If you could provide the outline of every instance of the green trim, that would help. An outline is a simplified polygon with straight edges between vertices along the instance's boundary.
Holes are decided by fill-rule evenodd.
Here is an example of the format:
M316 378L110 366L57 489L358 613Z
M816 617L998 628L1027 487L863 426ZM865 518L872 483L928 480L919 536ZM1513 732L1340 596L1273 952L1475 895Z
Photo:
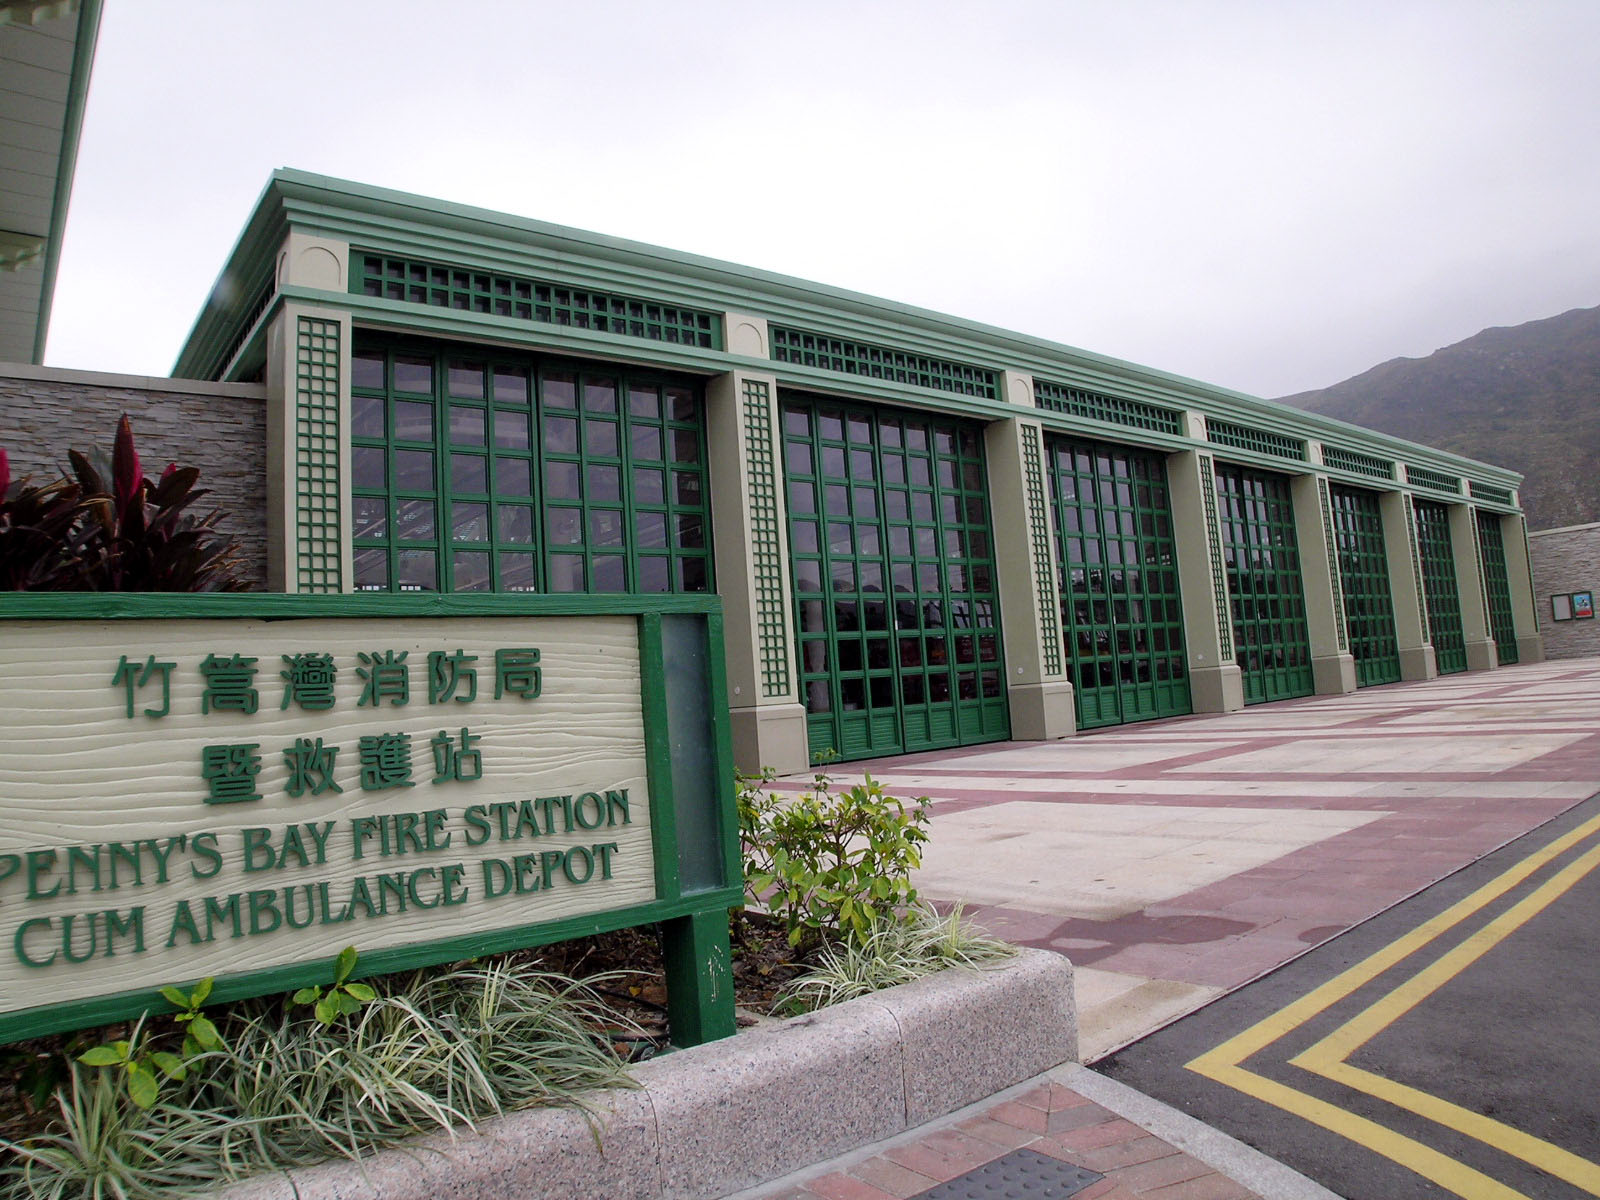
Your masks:
M1330 468L1379 479L1390 480L1395 479L1395 464L1391 461L1338 446L1324 444L1322 456L1324 465Z
M1461 477L1406 464L1406 479L1409 484L1456 496L1460 495L1462 488L1462 481Z
M1048 503L1044 485L1040 429L1036 424L1020 423L1028 527L1035 597L1038 615L1042 673L1046 676L1060 676L1063 672L1061 643L1062 627L1059 617L1060 597L1055 583L1059 566L1052 554Z
M1345 609L1344 588L1339 550L1340 542L1336 536L1329 482L1325 477L1318 476L1316 481L1334 606L1336 641L1338 650L1345 653L1349 648Z
M1512 502L1511 490L1484 484L1474 480L1469 483L1469 493L1474 500L1481 500L1492 504L1509 507Z
M725 714L729 712L724 618L720 609L707 615L708 644L708 704L711 712ZM735 805L731 802L720 808L724 879L738 881L741 891L739 904L743 903L743 860ZM722 794L733 797L736 789L736 767L733 753L730 720L716 720L713 725L717 772Z
M1463 618L1450 525L1450 510L1445 504L1419 500L1415 502L1418 542L1431 641L1435 650L1436 667L1441 675L1466 671L1468 665L1465 647Z
M772 359L777 362L801 365L993 400L1000 398L998 373L992 369L930 357L912 352L773 325L769 329Z
M671 725L666 696L661 614L649 611L640 615L638 628L644 734L647 759L647 783L651 798L651 815L657 897L662 900L678 900L682 895L677 850L677 828L671 762Z
M395 594L305 595L265 593L211 594L146 593L15 593L0 593L0 620L77 620L174 618L203 619L279 619L401 616L405 617L638 615L644 613L722 613L721 599L713 594L594 595L486 594Z
M1489 627L1496 646L1498 664L1502 666L1518 663L1519 657L1515 628L1513 603L1510 591L1507 562L1500 515L1479 511L1476 516L1485 588L1485 599L1489 617Z
M1214 605L1218 628L1220 658L1224 663L1234 657L1230 603L1224 566L1224 553L1218 515L1217 490L1211 455L1198 455L1198 462L1201 479L1207 535L1206 549L1212 580Z
M1307 460L1306 442L1304 438L1225 421L1208 418L1206 422L1207 440L1214 444L1250 451L1259 454L1302 462Z
M773 430L771 391L766 381L747 379L742 383L741 414L745 438L744 458L749 519L749 546L751 577L754 592L757 647L762 693L765 698L788 697L793 687L787 615L787 599L783 576L783 541L777 493L776 439Z
M365 978L525 948L533 948L581 936L650 924L698 913L717 914L742 902L742 888L729 887L670 902L657 902L527 925L361 953L357 977ZM22 1010L0 1017L0 1044L60 1032L90 1028L148 1013L157 1014L177 1011L157 990L142 989ZM332 964L325 958L305 964L286 965L218 977L209 1003L216 1004L319 984L327 984ZM197 981L163 979L158 986L187 986Z
M1431 642L1431 624L1426 603L1413 497L1408 494L1402 494L1401 499L1406 525L1406 531L1422 637L1424 643Z
M1379 493L1364 489L1332 486L1331 491L1334 527L1337 535L1341 590L1349 645L1360 687L1396 682L1402 678Z
M1225 462L1216 471L1234 632L1235 660L1240 667L1246 705L1312 694L1315 687L1304 587L1290 478L1281 474L1253 470Z
M1177 436L1183 433L1182 411L1153 404L1115 397L1037 378L1033 380L1037 403L1040 408L1098 421Z
M345 535L340 492L341 465L340 410L340 322L299 317L296 330L296 372L294 436L292 443L295 515L295 591L302 593L338 593L342 591L342 549Z
M58 274L88 94L102 15L102 0L80 0L70 76L54 182L31 360L36 365L43 364L53 306L53 296Z

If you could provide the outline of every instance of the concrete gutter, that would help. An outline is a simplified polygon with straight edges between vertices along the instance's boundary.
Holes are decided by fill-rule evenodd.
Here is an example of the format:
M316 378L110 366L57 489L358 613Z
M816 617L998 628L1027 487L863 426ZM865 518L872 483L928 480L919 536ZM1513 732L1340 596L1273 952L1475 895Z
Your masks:
M1016 959L984 971L954 970L647 1062L631 1071L640 1088L597 1093L591 1118L571 1108L533 1109L481 1124L479 1133L432 1134L359 1163L341 1161L247 1180L222 1192L226 1200L440 1200L523 1194L544 1197L706 1200L763 1182L941 1117L1077 1057L1077 1024L1070 962L1054 953L1024 949Z

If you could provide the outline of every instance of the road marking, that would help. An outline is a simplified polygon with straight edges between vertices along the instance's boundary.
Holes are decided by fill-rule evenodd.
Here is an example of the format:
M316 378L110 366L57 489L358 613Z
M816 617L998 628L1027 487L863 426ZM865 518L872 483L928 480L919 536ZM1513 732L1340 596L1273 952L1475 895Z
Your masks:
M1252 1072L1241 1065L1510 892L1570 849L1600 831L1600 817L1595 817L1531 854L1456 904L1273 1014L1186 1064L1187 1069L1307 1120L1385 1156L1461 1196L1494 1200L1529 1200L1523 1194L1414 1139L1320 1099ZM1454 962L1454 970L1428 968L1292 1061L1297 1066L1308 1054L1319 1074L1352 1076L1338 1080L1350 1084L1356 1069L1341 1060L1572 886L1600 861L1597 847L1440 960ZM1498 1140L1489 1142L1600 1196L1600 1168L1559 1148L1482 1117L1496 1127L1494 1137L1502 1140L1506 1131L1517 1135L1519 1149L1536 1155L1540 1162ZM1474 1114L1412 1088L1404 1099L1423 1105L1425 1117L1456 1116L1440 1123L1476 1138ZM1361 1071L1361 1089L1392 1102L1404 1086ZM1488 932L1507 921L1496 937Z

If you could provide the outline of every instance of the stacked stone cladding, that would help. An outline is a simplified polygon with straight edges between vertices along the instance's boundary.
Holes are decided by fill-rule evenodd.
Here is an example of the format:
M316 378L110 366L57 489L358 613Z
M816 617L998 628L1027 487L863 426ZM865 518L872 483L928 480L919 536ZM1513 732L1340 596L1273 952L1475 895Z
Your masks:
M1547 659L1584 657L1600 655L1600 619L1552 620L1551 596L1582 591L1600 592L1600 522L1529 533L1529 549L1539 627Z
M155 476L170 461L200 469L199 486L208 492L189 510L200 514L219 510L218 529L238 539L241 574L256 591L267 588L266 391L262 385L211 383L0 364L0 444L8 452L13 478L31 474L38 481L60 477L69 449L110 451L119 418L128 414L146 473Z

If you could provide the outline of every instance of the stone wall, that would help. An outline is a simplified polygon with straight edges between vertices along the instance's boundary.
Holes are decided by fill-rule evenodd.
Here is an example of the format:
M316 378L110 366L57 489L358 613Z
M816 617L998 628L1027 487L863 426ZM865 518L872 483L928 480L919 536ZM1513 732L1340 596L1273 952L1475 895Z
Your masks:
M1583 525L1529 532L1529 547L1540 633L1549 659L1572 658L1600 655L1600 619L1579 619L1556 621L1552 619L1551 595L1583 591L1600 592L1600 522Z
M13 478L31 474L38 479L56 478L66 466L67 450L98 448L109 455L120 416L129 415L146 474L155 475L170 461L200 468L200 486L209 492L190 510L201 515L215 508L223 513L217 528L239 540L242 575L259 591L266 588L266 391L262 385L225 384L0 364L0 443L8 452Z

